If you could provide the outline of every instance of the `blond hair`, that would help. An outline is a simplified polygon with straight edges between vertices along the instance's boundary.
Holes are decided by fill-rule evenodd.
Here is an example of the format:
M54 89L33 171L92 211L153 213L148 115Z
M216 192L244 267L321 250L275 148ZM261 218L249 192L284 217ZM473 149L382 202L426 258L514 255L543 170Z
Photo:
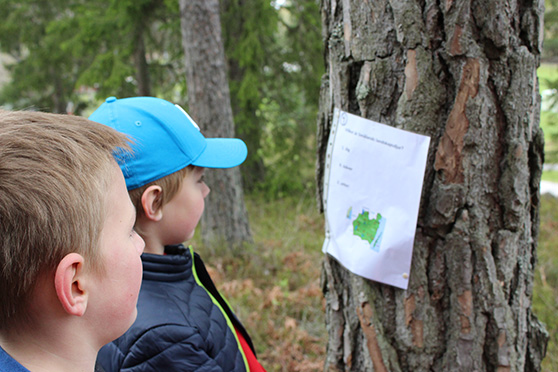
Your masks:
M154 202L156 210L160 208L166 204L177 194L181 187L186 176L192 172L195 167L190 165L185 168L135 189L129 190L129 196L136 209L136 213L138 218L145 214L144 212L141 200L143 194L147 188L153 185L157 185L161 187L162 191L161 193Z
M15 321L25 316L27 302L40 275L54 271L61 259L70 252L81 253L93 268L99 269L99 239L107 211L107 190L113 179L114 156L128 148L125 136L106 126L93 122L81 117L37 112L13 112L0 110L0 329L8 329Z

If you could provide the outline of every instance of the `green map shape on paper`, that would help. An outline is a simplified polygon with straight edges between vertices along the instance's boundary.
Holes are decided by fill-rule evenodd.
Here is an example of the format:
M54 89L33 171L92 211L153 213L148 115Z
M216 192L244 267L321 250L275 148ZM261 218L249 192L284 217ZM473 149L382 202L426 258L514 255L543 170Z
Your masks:
M369 211L363 211L363 213L359 214L353 222L353 231L354 235L359 237L364 240L372 244L376 236L378 229L380 226L380 222L382 218L381 214L378 213L375 219L369 219Z

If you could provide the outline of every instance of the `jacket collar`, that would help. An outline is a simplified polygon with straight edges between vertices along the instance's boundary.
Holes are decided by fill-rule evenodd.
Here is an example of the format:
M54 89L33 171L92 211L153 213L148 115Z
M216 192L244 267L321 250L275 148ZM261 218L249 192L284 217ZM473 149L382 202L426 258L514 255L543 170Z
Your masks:
M143 266L143 280L149 280L171 282L183 280L192 275L192 256L189 250L182 245L178 245L174 246L169 246L165 247L165 255L160 255L145 253L141 255Z

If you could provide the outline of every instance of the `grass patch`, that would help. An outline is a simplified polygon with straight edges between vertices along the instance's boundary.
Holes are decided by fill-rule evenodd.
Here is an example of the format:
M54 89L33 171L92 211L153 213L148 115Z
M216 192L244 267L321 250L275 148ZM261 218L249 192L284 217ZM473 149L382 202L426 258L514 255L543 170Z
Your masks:
M305 372L322 370L327 340L325 324L325 306L320 284L320 277L322 256L321 247L324 236L323 216L318 213L313 193L309 192L300 196L295 196L269 201L260 196L247 195L246 202L255 243L233 253L227 245L202 247L199 236L194 237L192 244L204 260L218 288L230 303L250 334L258 354L258 358L267 371L294 371Z
M558 183L558 171L553 170L551 171L544 171L542 175L542 180L552 182Z
M537 75L539 79L539 85L541 93L544 89L548 89L548 80L556 80L558 77L558 64L543 63L537 70Z

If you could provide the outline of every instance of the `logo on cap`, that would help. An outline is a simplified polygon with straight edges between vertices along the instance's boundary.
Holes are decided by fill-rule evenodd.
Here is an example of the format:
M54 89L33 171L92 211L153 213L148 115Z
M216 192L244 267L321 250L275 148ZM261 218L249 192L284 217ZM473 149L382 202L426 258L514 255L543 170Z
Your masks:
M196 130L201 131L198 125L197 124L189 115L182 107L177 104L174 105L189 119L189 121L198 129Z

